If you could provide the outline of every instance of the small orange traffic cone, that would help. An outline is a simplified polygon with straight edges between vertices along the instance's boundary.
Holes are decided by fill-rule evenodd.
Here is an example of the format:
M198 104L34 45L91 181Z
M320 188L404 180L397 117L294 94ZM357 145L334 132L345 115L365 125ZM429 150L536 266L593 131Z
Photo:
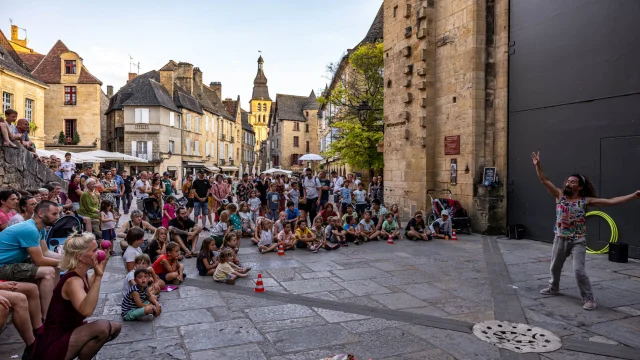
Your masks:
M390 235L388 239L387 244L394 244L394 241L392 236Z
M256 292L263 292L265 291L262 279L262 276L260 272L258 275L258 278L256 282L256 286L254 290Z
M280 242L278 249L278 254L279 256L283 256L285 255L284 248L283 244L281 243Z
M451 240L457 240L456 232L454 229L452 232Z

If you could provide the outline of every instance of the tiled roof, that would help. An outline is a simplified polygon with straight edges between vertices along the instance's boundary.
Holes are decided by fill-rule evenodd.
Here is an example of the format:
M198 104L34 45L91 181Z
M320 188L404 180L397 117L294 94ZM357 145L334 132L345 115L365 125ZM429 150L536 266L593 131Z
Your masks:
M384 18L383 5L381 5L379 10L369 30L363 39L358 45L359 46L365 43L374 43L378 41L383 39L383 24Z
M35 69L35 68L42 60L47 55L36 53L20 53L18 54L23 61L23 62L27 64L30 69Z
M62 69L60 56L65 53L71 52L61 40L58 40L44 58L36 65L32 67L32 74L39 79L46 83L53 84L61 83L61 73ZM80 84L102 84L102 82L89 73L84 65L77 71L80 71L78 82Z
M248 112L247 112L244 110L240 109L241 113L241 121L243 130L245 130L252 133L256 133L255 132L252 125L250 123L248 119Z
M174 84L174 90L173 99L175 104L179 107L185 108L192 111L196 112L200 114L204 114L202 107L199 100L195 97L187 93L187 91L176 84Z
M229 120L235 121L235 117L228 113L225 107L222 103L220 99L217 95L215 91L209 87L203 84L203 94L212 104L214 108L213 113L228 119Z
M174 111L179 112L180 111L166 89L159 82L159 73L156 71L151 71L140 75L120 89L110 100L109 106L105 113L107 114L114 110L122 110L123 106L134 105L157 106L161 106Z
M235 118L237 102L233 100L227 99L222 101L223 105L224 105L226 110L229 114Z
M2 31L0 31L0 52L3 56L0 56L0 67L6 68L9 71L18 75L26 78L46 86L43 82L38 79L31 74L30 69L19 56L15 51Z
M282 120L305 121L307 120L304 115L304 109L313 110L318 109L318 105L313 90L309 96L300 96L280 94L276 94L276 112L275 116L277 120Z

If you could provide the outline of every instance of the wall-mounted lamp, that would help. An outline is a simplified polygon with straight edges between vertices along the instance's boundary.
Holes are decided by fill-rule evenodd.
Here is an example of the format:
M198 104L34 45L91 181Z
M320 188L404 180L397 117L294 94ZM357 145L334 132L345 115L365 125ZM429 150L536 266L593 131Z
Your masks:
M464 171L466 173L464 174L469 174L470 172L470 170L468 164L467 164Z

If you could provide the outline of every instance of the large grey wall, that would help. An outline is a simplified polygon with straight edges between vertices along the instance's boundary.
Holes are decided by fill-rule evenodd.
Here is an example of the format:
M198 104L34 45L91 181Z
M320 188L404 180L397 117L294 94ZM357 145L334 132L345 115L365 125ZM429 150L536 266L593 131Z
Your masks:
M510 0L510 37L511 51L509 69L509 125L508 222L512 224L525 224L528 238L544 241L553 241L554 201L539 183L529 156L532 151L540 151L544 170L557 187L561 187L567 176L575 172L588 176L594 182L599 197L611 197L630 193L640 188L640 20L640 0ZM610 215L618 225L621 241L629 243L631 256L640 258L640 200L617 207L601 209ZM609 238L609 226L602 220L588 218L589 246L600 249Z

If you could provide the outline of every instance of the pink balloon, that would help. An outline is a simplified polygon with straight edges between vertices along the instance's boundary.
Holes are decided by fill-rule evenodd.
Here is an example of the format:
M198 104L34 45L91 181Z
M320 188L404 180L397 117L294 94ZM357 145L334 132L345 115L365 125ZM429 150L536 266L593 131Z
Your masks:
M106 257L106 253L104 251L100 250L98 250L97 253L97 260L99 263L103 261Z
M103 249L109 249L111 246L112 245L110 241L108 240L103 240L101 243L102 250Z

